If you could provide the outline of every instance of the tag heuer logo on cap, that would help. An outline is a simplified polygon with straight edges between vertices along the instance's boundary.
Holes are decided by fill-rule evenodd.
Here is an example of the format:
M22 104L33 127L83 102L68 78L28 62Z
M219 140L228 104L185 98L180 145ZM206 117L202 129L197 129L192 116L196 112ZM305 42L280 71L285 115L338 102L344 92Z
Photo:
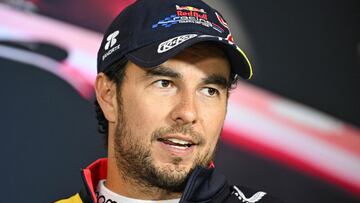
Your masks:
M159 44L157 52L159 53L163 53L168 51L177 46L185 42L186 41L191 39L197 36L197 34L188 34L184 35L178 36L163 42L160 44Z
M115 31L109 35L108 36L106 39L107 41L104 48L106 50L108 50L102 57L102 60L105 60L106 56L107 57L120 48L120 44L114 47L113 47L117 42L116 36L117 37L119 33L119 30L117 30ZM107 49L111 48L110 50Z

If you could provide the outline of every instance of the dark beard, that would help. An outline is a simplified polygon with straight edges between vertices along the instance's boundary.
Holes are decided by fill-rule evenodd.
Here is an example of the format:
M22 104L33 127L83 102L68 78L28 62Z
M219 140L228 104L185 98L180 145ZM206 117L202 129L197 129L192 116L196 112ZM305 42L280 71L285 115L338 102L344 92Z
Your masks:
M164 190L168 192L182 192L184 189L188 178L196 166L208 167L214 156L215 150L212 152L205 153L206 157L197 157L189 171L182 168L178 165L182 160L181 158L174 158L172 162L173 167L156 167L152 158L150 149L148 147L140 145L138 141L131 134L131 129L127 128L126 119L124 116L121 96L118 96L119 116L115 134L115 154L117 166L124 177L134 182L142 188L146 190L150 190L150 188ZM167 128L161 128L152 133L151 141L154 142L163 135L169 133L184 133L191 135L193 139L197 141L199 145L204 143L203 137L195 132L191 128L183 126L174 126Z

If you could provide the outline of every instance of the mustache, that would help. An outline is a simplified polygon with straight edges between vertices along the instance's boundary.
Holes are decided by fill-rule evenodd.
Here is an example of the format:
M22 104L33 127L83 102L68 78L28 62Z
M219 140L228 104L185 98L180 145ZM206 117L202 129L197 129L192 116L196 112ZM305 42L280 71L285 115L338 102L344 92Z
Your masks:
M193 127L189 126L180 126L176 125L178 126L162 127L157 129L153 132L151 137L151 141L156 141L161 138L168 134L180 134L187 135L191 138L193 142L198 144L199 145L203 144L205 141L204 136L200 133L194 130Z

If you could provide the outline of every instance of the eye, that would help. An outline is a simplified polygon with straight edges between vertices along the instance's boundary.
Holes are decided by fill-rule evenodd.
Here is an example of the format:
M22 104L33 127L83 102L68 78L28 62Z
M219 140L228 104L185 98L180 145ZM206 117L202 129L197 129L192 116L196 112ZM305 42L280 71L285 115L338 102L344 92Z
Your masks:
M219 95L219 91L217 89L209 87L206 87L202 89L201 92L207 96L212 97L218 95Z
M171 81L167 80L159 80L155 82L154 81L154 85L157 87L162 88L167 88L171 87L172 84Z

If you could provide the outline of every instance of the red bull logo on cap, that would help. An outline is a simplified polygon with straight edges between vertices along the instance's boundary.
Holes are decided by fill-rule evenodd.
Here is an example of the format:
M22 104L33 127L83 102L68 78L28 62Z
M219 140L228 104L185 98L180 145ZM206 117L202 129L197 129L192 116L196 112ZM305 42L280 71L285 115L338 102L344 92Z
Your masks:
M186 11L190 11L197 12L206 13L204 9L200 9L190 6L182 6L176 5L176 9L179 10Z
M205 11L204 9L194 8L196 7L190 6L182 6L176 5L176 14L173 14L159 21L155 24L152 25L152 28L155 29L160 28L158 27L169 28L173 26L173 25L182 24L190 24L190 23L204 26L215 30L220 33L224 33L224 29L218 25L208 20L208 15Z
M205 9L200 9L190 6L180 6L176 5L177 13L178 16L183 17L181 16L191 17L195 17L201 19L207 20L209 18L204 10Z

